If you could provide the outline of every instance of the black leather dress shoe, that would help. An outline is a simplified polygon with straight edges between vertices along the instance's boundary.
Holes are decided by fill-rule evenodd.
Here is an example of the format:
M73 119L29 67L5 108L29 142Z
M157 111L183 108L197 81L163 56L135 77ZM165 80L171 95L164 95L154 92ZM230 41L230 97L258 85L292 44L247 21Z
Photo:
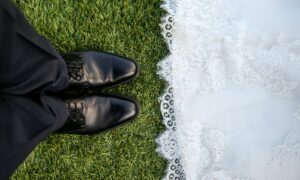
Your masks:
M129 59L108 53L100 52L91 51L87 52L83 52L64 54L63 57L65 60L67 65L69 77L69 82L71 86L100 87L109 86L113 86L119 83L129 81L138 76L140 69L137 63Z
M82 99L75 99L67 101L67 105L70 111L70 115L64 126L55 132L58 133L83 134L92 134L97 133L116 127L129 121L133 119L138 115L139 111L139 106L136 102L125 97L110 95L102 95L100 96L93 96Z

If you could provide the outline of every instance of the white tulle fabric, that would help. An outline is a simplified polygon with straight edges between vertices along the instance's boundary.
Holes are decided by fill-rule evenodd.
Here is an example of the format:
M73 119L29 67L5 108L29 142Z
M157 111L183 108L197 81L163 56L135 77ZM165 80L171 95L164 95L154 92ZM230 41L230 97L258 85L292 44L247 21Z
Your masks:
M300 174L300 70L300 0L167 0L163 6L168 13L163 19L161 26L170 50L170 55L159 63L159 74L169 83L165 93L161 98L161 109L166 127L166 131L161 136L157 138L158 150L169 162L166 179L219 180L246 180L251 179L264 180L268 179L277 180L300 180Z

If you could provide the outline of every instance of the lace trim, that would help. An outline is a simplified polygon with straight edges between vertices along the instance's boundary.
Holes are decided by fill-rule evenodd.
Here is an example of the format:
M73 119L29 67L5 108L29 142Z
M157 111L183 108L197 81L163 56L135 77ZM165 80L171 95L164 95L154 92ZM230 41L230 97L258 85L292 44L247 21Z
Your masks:
M175 180L182 180L186 179L183 168L181 164L181 159L178 153L178 150L176 134L176 125L175 112L173 92L172 83L172 62L170 56L158 63L158 74L167 82L168 86L166 89L164 94L159 98L161 105L161 112L163 116L163 121L166 127L166 131L159 136L156 140L157 144L158 144L157 151L159 153L168 160L168 166L166 174L164 179ZM162 30L162 35L163 35L170 50L174 49L173 48L173 33L174 17L176 10L177 4L179 0L165 0L164 4L161 7L167 11L167 16L163 17L160 25Z

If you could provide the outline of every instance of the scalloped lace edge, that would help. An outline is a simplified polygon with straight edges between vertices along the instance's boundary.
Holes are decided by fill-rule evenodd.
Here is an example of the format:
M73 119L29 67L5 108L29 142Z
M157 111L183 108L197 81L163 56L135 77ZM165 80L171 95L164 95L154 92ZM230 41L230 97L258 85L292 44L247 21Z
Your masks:
M166 130L155 140L158 146L156 151L166 159L168 160L168 165L164 179L186 179L183 168L180 161L181 161L180 154L179 156L176 135L176 122L175 113L173 92L172 81L172 58L170 54L169 56L164 59L158 63L158 70L157 74L166 81L167 87L164 92L159 99L160 103L160 107L163 118L163 123L165 124ZM165 0L161 7L168 13L162 18L160 26L162 30L162 34L168 46L171 51L173 46L172 35L173 37L172 30L174 23L174 17L176 10L178 0Z

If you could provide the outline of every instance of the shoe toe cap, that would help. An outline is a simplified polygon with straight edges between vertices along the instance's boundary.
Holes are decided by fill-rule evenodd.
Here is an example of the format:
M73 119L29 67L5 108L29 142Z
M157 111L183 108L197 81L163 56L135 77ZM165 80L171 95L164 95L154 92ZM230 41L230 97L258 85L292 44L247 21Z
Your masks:
M139 75L140 69L139 65L133 61L126 58L111 54L107 53L97 52L87 52L89 53L85 53L85 57L86 71L89 77L89 83L94 86L99 85L112 85L120 82L123 81L129 80Z
M114 74L115 78L113 78L117 81L120 81L126 79L130 79L130 78L138 75L139 71L139 67L135 62L125 59L122 58L122 60L118 60L120 61L114 65Z
M112 109L112 113L115 114L114 118L115 118L114 122L117 124L120 124L132 119L137 116L139 112L139 108L137 104L135 102L128 100L124 100L118 99L118 102L115 102L113 105Z
M133 119L138 115L140 110L139 105L135 101L120 97L116 97L112 96L102 97L97 97L90 98L88 102L88 107L85 112L86 116L86 126L88 131L95 132L100 132L109 129L113 128L124 123L128 122Z

